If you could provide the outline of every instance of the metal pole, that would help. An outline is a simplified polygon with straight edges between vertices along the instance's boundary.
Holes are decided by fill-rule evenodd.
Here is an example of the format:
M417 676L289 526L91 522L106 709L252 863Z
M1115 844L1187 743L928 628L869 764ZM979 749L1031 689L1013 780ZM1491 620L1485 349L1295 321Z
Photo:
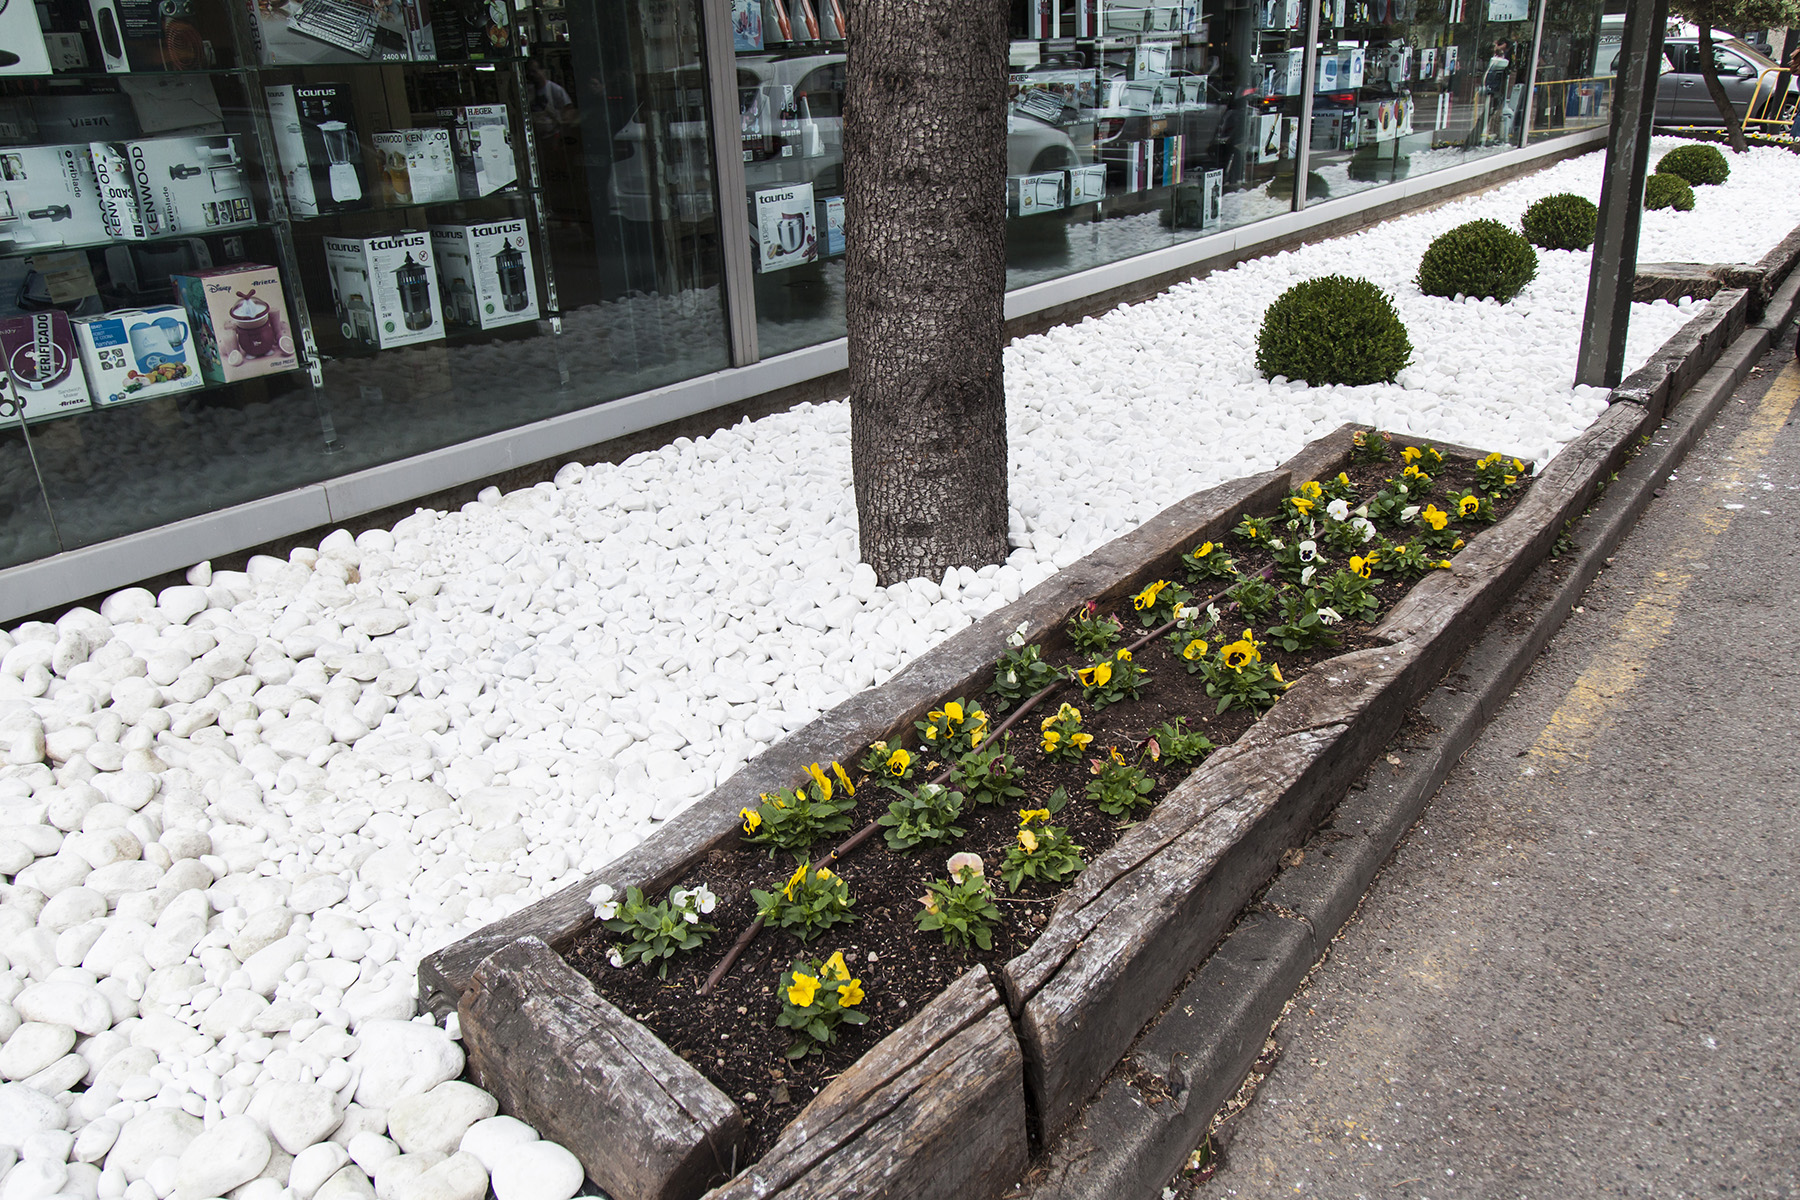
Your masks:
M1652 130L1658 74L1667 16L1667 0L1647 0L1628 5L1622 37L1620 70L1615 80L1611 126L1600 197L1597 235L1592 254L1586 312L1576 371L1576 383L1611 388L1621 380Z
M1295 178L1292 210L1297 212L1305 209L1307 200L1310 151L1319 48L1320 11L1324 0L1308 0L1308 8L1305 51L1302 67L1302 100L1295 160Z
M1518 141L1520 148L1529 145L1534 116L1535 87L1538 73L1543 31L1547 13L1547 0L1539 0L1525 90L1520 135Z
M760 359L754 291L754 266L747 206L747 187L743 161L736 59L732 29L730 0L703 0L700 6L712 135L713 171L720 236L724 292L732 366L748 366Z

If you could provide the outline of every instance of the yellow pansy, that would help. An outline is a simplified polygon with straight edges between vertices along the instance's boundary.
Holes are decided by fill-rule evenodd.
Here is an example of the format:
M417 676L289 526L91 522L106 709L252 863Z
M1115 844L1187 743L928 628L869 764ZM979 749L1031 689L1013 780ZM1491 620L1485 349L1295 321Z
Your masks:
M1112 670L1110 665L1104 662L1079 670L1077 674L1083 687L1103 687L1110 681Z
M747 808L740 809L744 827L746 833L754 833L762 822L759 811Z
M861 1003L865 997L860 979L849 979L839 990L838 996L840 1006L846 1008L855 1006Z
M815 875L816 879L826 881L835 878L833 874L828 868L821 866L816 870Z
M964 713L962 707L957 702L950 702L945 705L941 715L946 717L953 722L959 724L964 720Z
M1221 651L1222 660L1228 668L1240 671L1251 662L1260 657L1254 647L1244 640L1227 644Z
M1208 652L1208 643L1201 639L1194 639L1182 650L1182 657L1189 661L1196 661Z
M893 751L887 758L887 768L892 775L903 776L910 767L912 757L907 750L901 748Z
M1121 648L1115 656L1116 660L1129 662L1132 661L1132 654L1129 649Z
M845 789L848 795L854 796L856 790L847 774L838 762L834 761L831 765L832 772Z
M1300 486L1299 490L1301 494L1315 500L1322 496L1322 486L1316 481L1308 481Z
M1133 606L1138 611L1144 611L1152 609L1155 605L1159 594L1170 585L1169 581L1163 580L1158 580L1149 585L1133 598Z
M1372 574L1371 564L1369 560L1359 556L1352 556L1349 562L1349 568L1351 572L1364 578L1369 578Z
M797 1007L804 1008L812 1006L820 982L815 977L796 972L793 978L793 982L787 993L789 1001Z
M1402 460L1409 464L1415 463L1422 455L1422 452L1416 447L1404 447L1401 453Z
M823 964L821 970L821 977L834 977L841 981L847 981L850 977L841 949L833 953Z
M1285 682L1279 668L1279 664L1272 664L1270 669L1272 678L1278 682Z
M1021 828L1018 832L1018 843L1026 853L1034 853L1038 848L1038 840L1034 832L1028 828Z
M1435 531L1440 531L1445 528L1449 520L1448 514L1439 509L1434 505L1428 505L1420 514L1421 519Z
M783 889L783 896L792 901L794 888L804 881L807 870L807 864L802 863L795 871Z
M1206 557L1212 553L1215 548L1215 544L1210 541L1206 541L1194 553L1193 557L1197 559Z
M1051 814L1048 808L1040 809L1020 810L1019 814L1021 826L1028 825L1034 821L1047 822L1050 818Z
M1290 502L1295 509L1303 514L1310 512L1314 506L1312 500L1301 496L1290 497Z
M1082 732L1078 732L1070 735L1070 742L1078 752L1084 749L1091 743L1093 739L1092 735Z
M1453 551L1462 548L1465 544L1464 539L1458 538L1453 543L1451 548Z
M1042 748L1045 753L1054 753L1062 739L1060 733L1054 730L1044 730L1042 740Z
M1480 499L1473 495L1468 495L1461 498L1459 502L1459 516L1465 517L1478 511L1480 507Z
M1437 561L1436 566L1440 569L1451 569L1453 566L1452 560L1447 559Z
M1337 477L1337 482L1344 487L1348 487L1352 484L1346 472L1340 471Z

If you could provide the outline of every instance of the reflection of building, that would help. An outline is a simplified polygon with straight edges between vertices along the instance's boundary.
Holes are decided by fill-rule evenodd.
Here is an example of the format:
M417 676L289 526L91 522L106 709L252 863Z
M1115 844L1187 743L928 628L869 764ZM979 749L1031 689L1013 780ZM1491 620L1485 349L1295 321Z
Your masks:
M85 44L88 66L57 80L0 75L0 317L59 308L73 318L171 303L170 277L252 262L274 267L286 292L298 369L17 425L0 412L0 587L7 616L389 504L840 369L844 262L841 0L566 2L524 7L446 0L422 26L400 2L374 16L344 0L256 6L253 42L229 25L200 31L218 59L205 71L169 62L146 37L111 57ZM1607 44L1597 2L1553 5L1537 67L1514 53L1502 108L1483 109L1483 75L1497 41L1529 48L1538 32L1502 4L1324 1L1315 43L1298 0L1229 5L1161 0L1019 0L1008 92L1009 281L1019 313L1079 304L1096 292L1254 245L1255 237L1214 235L1314 203L1367 191L1505 151L1527 123L1540 139L1603 124L1610 82L1592 66ZM421 321L422 266L332 278L323 239L357 240L374 256L400 230L523 228L515 257L468 256L451 280L433 263L446 321L421 327L443 337L402 345L384 327ZM134 162L166 164L156 187L102 194ZM537 320L487 319L485 303L541 314ZM189 222L158 233L164 208ZM57 552L96 547L78 564Z

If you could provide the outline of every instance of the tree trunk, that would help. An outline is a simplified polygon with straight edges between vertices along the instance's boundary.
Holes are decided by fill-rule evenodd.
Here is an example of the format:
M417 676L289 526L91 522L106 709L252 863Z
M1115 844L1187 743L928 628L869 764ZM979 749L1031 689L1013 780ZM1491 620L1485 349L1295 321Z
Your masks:
M884 584L922 575L937 579L951 566L997 564L1008 554L1007 455L1002 371L1007 110L1007 14L1004 0L852 0L849 6L844 128L846 191L846 289L853 462L861 554Z
M1713 49L1712 30L1710 21L1697 21L1700 66L1708 91L1724 122L1726 135L1733 153L1741 153L1747 150L1747 141L1744 135L1741 117L1736 112L1719 78Z

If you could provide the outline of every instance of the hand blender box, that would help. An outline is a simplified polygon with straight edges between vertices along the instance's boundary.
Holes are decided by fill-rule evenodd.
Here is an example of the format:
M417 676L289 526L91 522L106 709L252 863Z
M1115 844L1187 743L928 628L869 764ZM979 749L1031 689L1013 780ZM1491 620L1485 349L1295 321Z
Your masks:
M255 216L247 172L235 135L220 134L200 137L169 137L129 142L126 147L140 214L155 236L209 232L254 224Z
M433 204L459 199L459 183L450 130L438 128L414 128L374 133L372 141L381 165L384 201L397 205Z
M462 325L488 329L535 320L540 315L526 230L523 220L504 220L489 223L458 225L433 225L430 230L446 319Z
M299 364L278 268L250 263L170 276L188 315L195 355L205 380L216 383L234 381L295 369Z
M11 220L0 225L0 249L10 252L103 242L111 236L102 214L99 184L87 145L11 146L0 151L0 216L10 210Z
M323 238L328 273L343 336L349 340L384 349L444 338L445 331L431 237L426 231L406 231L362 238Z
M8 381L0 395L11 403L0 402L0 423L41 420L89 407L88 394L69 318L63 311L51 309L0 320L0 361Z
M462 106L439 111L439 117L452 132L461 197L467 199L482 197L512 186L518 181L518 175L507 109L504 104Z
M369 207L368 191L364 183L362 146L356 124L350 86L338 82L306 85L283 85L264 89L282 177L290 208L296 215L307 216Z
M190 322L184 309L176 306L160 306L139 310L113 312L100 316L75 319L72 325L94 407L106 407L200 387L204 383L192 350Z

